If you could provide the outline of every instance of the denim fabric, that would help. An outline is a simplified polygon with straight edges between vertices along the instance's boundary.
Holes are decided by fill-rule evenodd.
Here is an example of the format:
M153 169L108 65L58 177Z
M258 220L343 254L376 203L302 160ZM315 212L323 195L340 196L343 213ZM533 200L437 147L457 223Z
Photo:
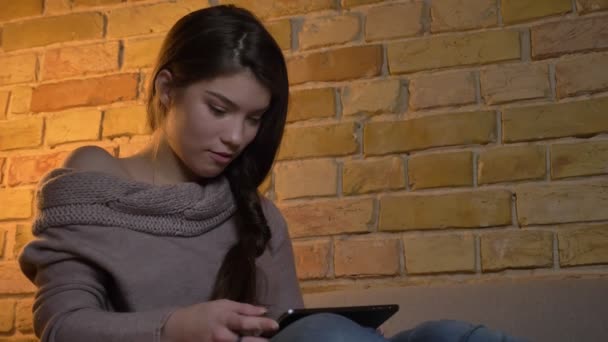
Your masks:
M325 313L308 316L295 322L273 337L269 342L302 342L306 341L319 342L440 342L522 342L526 340L509 336L501 332L492 330L480 325L474 325L466 322L447 320L425 322L409 330L403 331L388 339L380 335L373 329L363 327L348 319L338 315Z

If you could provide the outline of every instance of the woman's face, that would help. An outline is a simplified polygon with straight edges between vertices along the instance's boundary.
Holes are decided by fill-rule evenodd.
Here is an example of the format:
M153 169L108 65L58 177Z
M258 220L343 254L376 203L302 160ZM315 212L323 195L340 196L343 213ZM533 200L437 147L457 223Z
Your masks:
M251 71L245 70L231 75L198 82L174 93L165 123L165 132L169 145L185 165L195 174L201 177L210 178L219 175L254 139L258 131L262 116L269 106L271 94L256 78Z

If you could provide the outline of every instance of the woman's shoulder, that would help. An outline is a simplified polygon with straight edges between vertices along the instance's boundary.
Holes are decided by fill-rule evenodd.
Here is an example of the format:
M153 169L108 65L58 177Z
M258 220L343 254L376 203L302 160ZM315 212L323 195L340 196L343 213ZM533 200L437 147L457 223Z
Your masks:
M103 148L96 146L83 146L73 151L65 160L63 166L65 168L73 169L81 171L91 171L107 173L119 177L128 177L128 174L121 160L116 158Z

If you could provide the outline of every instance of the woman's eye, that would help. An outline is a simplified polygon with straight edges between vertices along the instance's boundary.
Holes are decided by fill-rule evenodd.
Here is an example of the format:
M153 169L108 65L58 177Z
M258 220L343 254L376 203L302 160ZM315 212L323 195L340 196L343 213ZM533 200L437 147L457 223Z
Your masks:
M213 105L209 105L210 110L216 115L222 115L226 113L226 110L220 107L215 106Z
M261 121L261 117L248 117L248 121L252 124L255 125L259 125Z

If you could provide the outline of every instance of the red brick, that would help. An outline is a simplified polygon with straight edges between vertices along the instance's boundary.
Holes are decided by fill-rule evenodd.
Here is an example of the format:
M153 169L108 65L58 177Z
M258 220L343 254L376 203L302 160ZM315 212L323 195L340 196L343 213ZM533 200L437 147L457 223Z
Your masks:
M475 271L475 237L471 234L466 234L458 235L452 234L450 235L407 236L403 239L404 245L406 272L409 274L426 274L448 272L465 272L470 273Z
M356 39L359 33L361 24L358 16L352 15L343 15L341 16L324 17L305 19L302 28L299 33L299 47L303 50L331 45L335 45L347 43Z
M334 1L330 0L292 0L288 1L260 0L253 1L247 0L220 0L220 4L234 4L238 6L247 8L263 19L301 14L334 8Z
M104 28L103 17L100 13L85 12L29 20L6 24L4 28L2 45L5 51L9 51L33 47L50 45L56 43L72 41L93 39L102 37Z
M378 45L373 45L369 46L357 46L342 48L296 56L288 59L287 64L288 71L291 84L298 84L313 81L341 81L358 78L364 78L376 76L380 74L382 65L382 47Z
M495 0L442 0L431 3L431 32L438 32L482 28L498 25L498 12Z
M493 104L502 103L519 100L524 100L542 98L549 98L551 95L551 89L549 81L549 71L547 65L541 64L516 64L518 65L500 66L492 67L481 71L480 76L482 96L487 104Z
M315 201L291 204L281 204L280 208L288 224L290 236L294 238L300 237L330 235L349 233L365 233L369 231L368 227L373 221L373 199L336 199L330 200Z
M119 8L109 11L108 16L107 31L106 36L112 38L118 38L144 34L165 32L169 30L171 26L183 16L193 11L207 6L206 2L198 0L179 0L168 2L148 5L148 4Z
M403 121L385 122L369 122L364 128L364 155L379 155L391 153L398 153L443 146L485 144L496 140L496 117L494 112L471 112L469 113L455 113L422 117Z
M551 146L551 175L553 179L559 179L569 177L596 175L604 174L608 173L608 141L590 141L586 142L569 144L557 144Z
M35 80L37 58L35 54L20 54L22 55L0 56L0 65L3 65L0 69L0 85L30 82Z
M483 271L496 271L513 268L539 268L552 266L553 262L553 233L545 231L511 231L507 232L494 232L481 235L481 264Z
M34 285L24 276L16 261L11 261L7 262L0 262L0 293L5 295L28 294L32 294L36 289Z
M423 4L422 1L399 4L391 4L384 6L370 8L367 14L365 29L365 39L369 41L402 37L414 36L418 34L422 31L421 18Z
M605 113L608 108L608 98L599 98L581 101L538 106L510 108L504 109L502 114L503 128L503 142L529 141L570 136L585 136L608 131L608 117ZM573 122L578 123L573 126Z
M335 111L336 105L334 89L332 88L318 88L314 89L308 89L293 91L290 95L290 101L287 122L291 122L309 119L329 117L335 116Z
M120 74L96 78L81 80L73 80L56 83L39 85L33 92L31 108L32 112L52 111L81 106L95 106L115 102L132 100L137 98L138 74Z
M8 182L9 186L14 186L39 182L42 176L48 172L60 166L69 152L67 151L60 152L42 155L20 156L12 157L10 161L10 166L8 172Z
M366 276L389 275L395 275L399 273L400 269L400 243L398 239L390 239L368 238L366 239L342 239L334 241L334 268L336 276Z
M573 20L564 20L548 23L531 28L532 53L533 59L540 59L564 54L591 50L608 48L608 37L605 33L608 29L608 16L599 17L585 18Z
M563 230L558 231L559 253L560 265L565 266L594 265L592 264L604 264L608 263L608 225L602 223L601 225L573 227Z
M608 213L605 209L608 205L608 182L597 182L579 183L549 184L539 184L521 185L515 189L517 197L517 212L520 225L524 226L540 224L548 224L608 220Z
M321 159L323 160L310 160L286 162L280 163L274 166L275 180L275 193L278 200L316 196L335 196L337 193L337 165L334 160Z
M87 75L92 74L118 70L118 59L119 47L118 42L103 43L54 49L46 51L42 73L42 79L53 79Z
M380 215L379 230L384 231L416 230L425 229L460 228L473 228L510 225L511 221L511 192L503 190L495 190L493 191L472 191L455 193L392 195L381 198L380 207Z
M509 24L550 16L562 14L572 11L572 4L571 0L536 0L532 1L524 0L501 0L501 6L503 21L504 23Z
M38 15L42 14L43 6L43 0L0 0L0 8L2 8L2 11L0 11L0 22L4 22L18 18Z
M579 13L586 13L590 12L603 10L608 9L608 0L576 0L576 6Z
M345 123L317 126L295 127L287 127L278 154L278 160L314 157L324 157L348 155L357 152L357 143L355 135L355 124L347 122Z
M409 102L410 107L415 110L446 106L453 106L471 104L476 102L476 84L475 75L469 71L456 71L422 76L411 79L409 85L409 89L410 93Z
M608 89L608 53L599 53L580 56L567 57L559 60L556 64L556 88L558 98L577 95L585 93L593 93L603 91Z
M299 279L317 279L326 277L329 273L330 251L330 240L326 239L321 240L303 241L295 241L293 245L294 251L294 256L297 274Z
M520 59L520 40L518 31L489 31L462 35L433 36L401 42L388 43L387 49L389 70L391 74L397 74L408 73L416 71L449 67L489 63L509 60Z

